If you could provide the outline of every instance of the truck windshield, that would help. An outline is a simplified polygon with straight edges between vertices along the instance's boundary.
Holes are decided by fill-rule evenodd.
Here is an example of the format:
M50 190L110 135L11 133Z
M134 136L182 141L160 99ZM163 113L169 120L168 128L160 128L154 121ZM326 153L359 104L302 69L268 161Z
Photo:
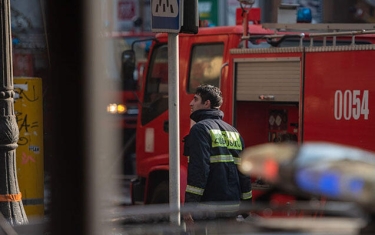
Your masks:
M168 109L168 48L166 44L165 44L158 47L154 48L153 52L151 56L150 65L146 81L142 110L142 114L141 121L143 126L164 112Z
M150 67L147 76L142 111L141 121L143 126L164 112L168 109L168 48L166 44L157 47L155 47L151 56L150 63ZM224 43L216 43L210 44L206 43L204 44L197 44L192 47L188 85L187 91L190 93L194 93L198 85L203 84L209 84L219 86L219 82L221 67L223 63Z
M215 43L217 44L198 44L193 46L190 67L189 78L189 82L188 93L194 93L198 85L203 84L208 84L213 85L219 87L219 81L221 69L223 63L224 43L219 43L221 44Z

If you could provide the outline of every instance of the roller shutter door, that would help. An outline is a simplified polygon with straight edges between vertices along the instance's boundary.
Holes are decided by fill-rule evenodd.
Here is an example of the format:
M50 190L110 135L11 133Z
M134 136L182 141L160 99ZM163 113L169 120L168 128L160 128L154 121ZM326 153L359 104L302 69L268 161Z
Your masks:
M257 101L261 100L260 97L273 97L273 101L292 102L298 102L300 95L300 85L301 69L300 58L271 58L249 59L242 61L236 62L236 88L237 100L242 101Z

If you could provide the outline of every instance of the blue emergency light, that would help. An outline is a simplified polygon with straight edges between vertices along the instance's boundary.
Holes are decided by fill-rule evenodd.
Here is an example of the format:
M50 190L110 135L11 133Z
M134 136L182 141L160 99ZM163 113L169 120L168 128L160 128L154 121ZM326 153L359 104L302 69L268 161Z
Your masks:
M312 21L312 13L310 8L302 7L303 8L299 8L297 12L297 23L311 23Z
M340 199L340 197L346 197L355 198L360 197L365 190L365 184L364 180L358 177L352 177L342 174L338 171L334 170L328 170L323 168L319 169L309 168L297 169L295 180L297 184L302 190L315 194L321 194L333 198Z

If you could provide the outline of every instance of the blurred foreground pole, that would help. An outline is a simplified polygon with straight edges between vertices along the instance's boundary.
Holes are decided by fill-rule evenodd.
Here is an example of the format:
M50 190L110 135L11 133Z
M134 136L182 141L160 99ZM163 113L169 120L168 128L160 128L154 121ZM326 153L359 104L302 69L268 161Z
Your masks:
M25 213L22 201L22 197L19 189L16 168L16 149L19 136L19 132L14 111L14 96L13 85L12 62L11 26L10 25L10 0L0 0L1 8L0 16L1 26L1 34L0 38L1 42L1 70L0 100L0 210L5 219L6 219L13 225L20 225L27 224L28 220Z
M47 20L51 63L50 73L51 85L50 89L53 94L53 121L56 138L52 159L50 159L51 185L51 215L50 230L53 235L77 234L82 235L105 235L106 226L100 210L104 207L100 200L104 193L107 201L112 197L111 182L107 180L115 173L109 166L113 166L114 148L108 147L109 143L116 142L107 135L109 128L103 128L106 107L109 103L108 99L103 95L106 91L102 82L108 82L105 76L104 62L97 59L105 60L103 50L103 43L99 40L100 32L97 28L100 24L100 0L66 0L62 1L45 1L48 19Z
M50 227L51 234L57 235L78 234L88 234L87 229L87 205L84 196L87 192L87 188L84 183L86 174L84 167L86 160L84 153L85 150L83 141L84 119L84 109L83 98L85 93L83 68L84 48L83 35L85 31L83 27L83 0L67 0L65 1L45 1L46 5L47 25L49 39L50 63L51 64L49 77L51 85L48 89L53 93L52 107L54 108L53 113L53 123L56 139L50 142L55 143L52 158L48 161L51 163L49 171L51 175L51 201L50 210L51 214Z

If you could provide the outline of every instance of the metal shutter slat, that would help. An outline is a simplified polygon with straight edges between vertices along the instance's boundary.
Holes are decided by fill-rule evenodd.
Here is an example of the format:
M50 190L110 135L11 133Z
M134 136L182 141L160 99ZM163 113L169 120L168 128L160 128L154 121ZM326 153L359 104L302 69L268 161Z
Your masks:
M236 78L237 100L242 101L259 101L259 95L271 95L275 97L274 101L294 101L298 102L300 94L300 78L301 74L300 69L300 63L299 58L290 59L290 58L277 61L273 57L272 61L267 61L263 60L259 61L253 59L249 61L236 62Z

